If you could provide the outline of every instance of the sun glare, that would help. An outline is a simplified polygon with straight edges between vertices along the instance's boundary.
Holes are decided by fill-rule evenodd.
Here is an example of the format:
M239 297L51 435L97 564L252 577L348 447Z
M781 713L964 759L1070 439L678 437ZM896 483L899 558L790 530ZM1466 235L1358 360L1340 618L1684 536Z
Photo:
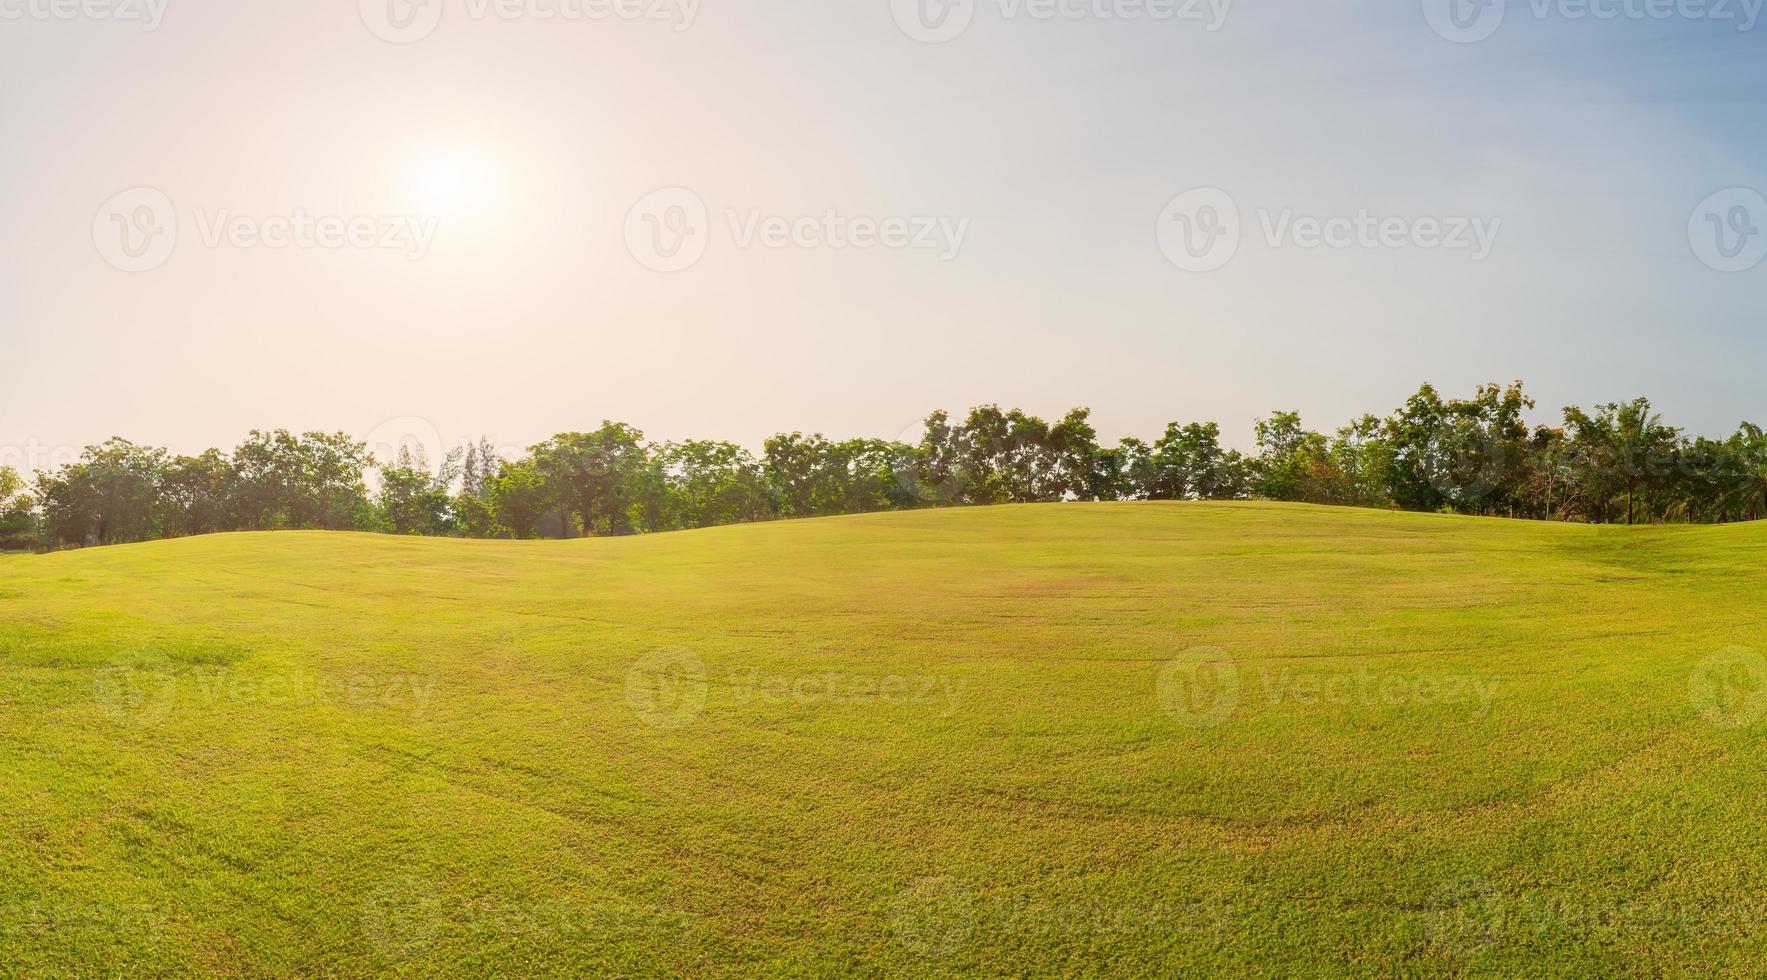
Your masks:
M405 206L414 213L457 220L475 217L490 204L496 193L496 182L493 170L483 158L468 150L450 147L430 150L414 157L406 164L403 176L403 195Z

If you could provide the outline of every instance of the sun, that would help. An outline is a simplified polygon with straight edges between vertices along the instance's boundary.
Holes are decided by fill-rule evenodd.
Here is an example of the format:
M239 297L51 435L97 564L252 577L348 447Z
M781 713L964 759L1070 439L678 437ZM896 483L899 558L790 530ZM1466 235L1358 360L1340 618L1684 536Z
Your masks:
M427 150L414 156L406 163L402 178L402 194L405 206L414 213L456 220L471 218L483 212L492 202L498 189L494 170L484 157L468 149L457 147L443 147Z

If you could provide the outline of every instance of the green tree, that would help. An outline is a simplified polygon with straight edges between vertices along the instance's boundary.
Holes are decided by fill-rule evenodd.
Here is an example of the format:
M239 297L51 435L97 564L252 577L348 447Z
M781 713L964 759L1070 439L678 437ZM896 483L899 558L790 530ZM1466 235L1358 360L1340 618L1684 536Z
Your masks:
M449 467L445 466L440 474L433 474L420 447L415 453L408 447L401 447L393 465L379 468L380 487L376 503L379 529L400 535L443 535L451 532L454 525L453 505L448 486Z
M218 450L210 449L196 457L180 456L168 461L162 471L158 497L155 503L155 522L164 537L217 533L236 529L235 506L238 480L234 463Z
M930 414L925 421L921 438L915 452L905 467L898 471L898 482L923 506L944 506L960 502L967 477L959 427L952 425L948 412L940 409Z
M29 550L38 546L39 542L34 503L26 491L26 483L16 471L9 467L0 467L0 551Z
M1182 425L1173 421L1134 469L1139 497L1152 500L1232 499L1243 494L1243 480L1237 455L1221 448L1219 426L1214 423L1193 423Z
M664 446L656 460L664 481L672 514L671 527L696 528L766 520L771 514L771 497L766 472L747 450L727 442L690 441Z
M1640 397L1627 402L1602 404L1592 416L1575 407L1566 409L1566 421L1573 434L1581 479L1601 497L1598 507L1599 518L1605 521L1608 503L1613 497L1624 495L1627 524L1634 524L1636 503L1641 492L1654 492L1676 468L1676 453L1680 440L1679 430L1664 425L1646 398Z
M595 535L625 535L633 532L632 515L639 479L647 461L647 451L642 442L643 434L629 425L604 421L601 428L589 433L562 433L531 449L533 460L547 479L556 500L580 520L583 533Z
M1100 464L1102 451L1098 444L1096 431L1090 422L1091 410L1087 408L1074 408L1047 431L1046 441L1048 463L1052 472L1049 477L1050 491L1056 499L1069 499L1081 501L1108 499L1108 482L1100 480Z
M366 445L345 434L311 432L297 436L284 429L265 432L254 430L232 455L236 474L235 517L238 527L261 530L286 529L350 530L372 527L373 514L364 477L373 462Z
M1526 483L1527 446L1530 435L1523 413L1535 406L1519 382L1507 386L1481 385L1472 399L1443 401L1432 386L1425 384L1386 423L1383 435L1387 446L1390 496L1399 507L1412 510L1452 510L1468 513L1495 513L1514 510L1519 488Z
M460 487L450 504L455 532L468 537L489 537L497 535L495 513L490 502L490 484L500 469L502 462L497 451L488 438L481 437L476 444L468 444L460 469Z
M1330 481L1321 477L1329 468L1328 441L1323 435L1304 428L1299 412L1275 412L1270 419L1258 420L1255 428L1256 442L1259 452L1254 467L1253 490L1261 498L1278 501L1324 502L1327 493L1320 488Z
M1097 500L1147 500L1146 488L1152 479L1152 453L1146 444L1140 439L1129 437L1121 440L1117 446L1101 450L1094 476Z
M97 446L86 447L81 460L54 473L38 475L37 491L46 530L59 543L77 545L93 543L102 545L146 540L157 536L153 516L166 455L164 450L140 447L118 437Z
M1332 497L1332 503L1365 507L1382 507L1391 505L1390 488L1394 449L1384 436L1384 423L1373 415L1367 415L1339 429L1328 450L1330 469L1337 481Z
M799 432L772 436L764 445L765 474L775 499L778 512L784 517L799 518L819 515L819 501L827 498L829 493L820 486L826 478L831 444L822 434L806 436Z
M1755 500L1761 504L1760 514L1767 518L1767 432L1754 423L1743 422L1731 441L1731 458L1737 463L1737 468L1755 494Z
M498 473L486 478L487 503L493 518L493 526L498 533L525 540L538 537L541 520L558 505L551 480L534 460L525 460L502 465Z

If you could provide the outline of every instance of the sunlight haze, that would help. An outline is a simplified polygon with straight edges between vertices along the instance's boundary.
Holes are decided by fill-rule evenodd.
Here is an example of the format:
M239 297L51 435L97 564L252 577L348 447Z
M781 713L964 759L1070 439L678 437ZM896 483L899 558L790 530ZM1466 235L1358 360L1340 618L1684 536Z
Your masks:
M897 438L933 409L997 402L1051 415L1086 404L1104 437L1156 433L1167 421L1218 420L1229 445L1247 445L1253 419L1290 407L1321 430L1395 405L1422 380L1452 391L1525 376L1547 422L1565 405L1649 395L1693 431L1723 433L1764 408L1749 371L1762 357L1767 268L1716 272L1689 245L1689 215L1715 191L1767 186L1759 37L1736 24L1688 19L1570 19L1515 2L1493 37L1459 44L1432 30L1428 4L1262 3L1193 6L1199 19L1096 16L1108 3L1040 19L1016 3L972 3L961 33L940 44L916 39L890 3L642 5L658 19L613 16L608 6L497 5L253 4L165 0L160 23L22 16L0 21L0 123L13 135L0 159L0 342L9 356L0 398L0 446L79 447L116 434L185 452L233 444L250 427L370 432L397 418L425 419L451 443L484 435L513 447L612 417L656 438L715 437L755 447L778 430ZM1161 254L1162 207L1195 187L1225 190L1242 213L1243 241L1224 268L1193 273ZM176 249L152 271L120 271L94 247L95 213L136 187L161 191L177 213ZM1487 255L1447 248L1304 246L1307 218L1480 220L1495 225ZM665 188L690 191L684 207L666 198L635 236L689 227L704 247L682 271L655 272L627 245L636 203ZM897 246L837 247L827 229L858 237L902 219ZM440 14L416 40L385 41L394 14ZM276 218L316 221L307 242L271 248Z

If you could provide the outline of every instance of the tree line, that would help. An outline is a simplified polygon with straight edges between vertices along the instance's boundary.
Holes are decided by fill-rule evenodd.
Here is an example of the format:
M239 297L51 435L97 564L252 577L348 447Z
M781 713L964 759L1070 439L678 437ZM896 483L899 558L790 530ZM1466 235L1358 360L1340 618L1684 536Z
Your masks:
M981 405L960 419L941 411L930 414L917 442L781 434L767 440L759 457L739 445L715 441L649 442L631 425L606 421L595 431L560 433L506 460L485 439L453 449L435 465L407 446L391 460L375 460L366 445L342 433L253 432L235 449L183 456L116 438L86 449L79 460L27 481L0 467L0 550L35 550L131 542L228 531L315 529L494 538L626 535L780 519L950 506L1075 501L1256 499L1593 523L1714 523L1767 518L1767 431L1749 422L1723 440L1692 436L1664 423L1646 398L1564 410L1562 425L1530 427L1523 417L1535 404L1518 383L1481 385L1469 399L1445 399L1427 384L1387 417L1365 416L1328 434L1308 429L1296 412L1277 412L1257 423L1252 454L1222 447L1216 423L1171 423L1158 438L1101 446L1087 409L1074 409L1053 424L1017 409Z

